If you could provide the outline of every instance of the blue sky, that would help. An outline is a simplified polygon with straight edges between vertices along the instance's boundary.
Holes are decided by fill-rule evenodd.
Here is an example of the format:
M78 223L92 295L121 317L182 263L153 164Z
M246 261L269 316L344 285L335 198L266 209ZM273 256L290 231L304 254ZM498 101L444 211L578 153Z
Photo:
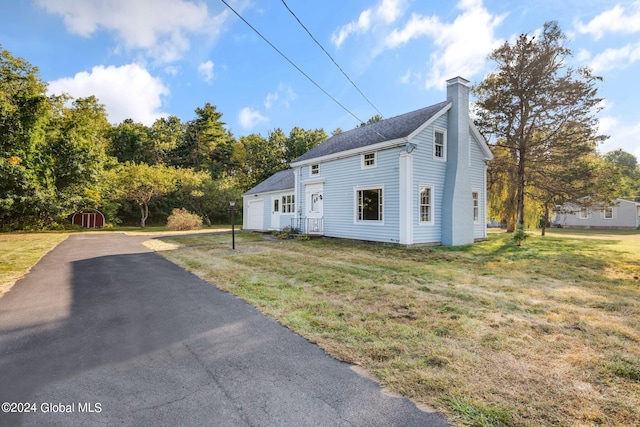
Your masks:
M640 1L582 0L462 0L455 2L413 0L285 0L289 7L374 105L365 100L295 20L281 0L227 0L230 5L311 78L349 111L339 106L269 46L219 0L1 0L0 5L0 45L38 68L52 93L66 92L77 98L95 94L106 107L112 124L128 118L149 125L160 116L175 115L186 121L194 119L194 109L209 102L217 107L235 137L282 128L287 134L292 127L323 128L329 133L336 128L351 129L380 111L384 117L391 117L445 100L445 80L459 75L477 84L495 66L485 58L496 47L522 33L536 33L548 20L556 20L569 38L568 46L574 51L571 66L589 66L605 80L599 85L599 95L605 98L604 109L598 114L601 132L611 138L598 149L603 153L620 147L640 158L640 85Z

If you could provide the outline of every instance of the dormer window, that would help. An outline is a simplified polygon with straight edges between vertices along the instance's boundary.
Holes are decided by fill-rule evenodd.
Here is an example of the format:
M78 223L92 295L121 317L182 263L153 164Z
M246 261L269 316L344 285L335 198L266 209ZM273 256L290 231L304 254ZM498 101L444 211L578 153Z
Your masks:
M374 153L367 153L362 155L362 163L361 165L362 169L368 168L372 168L376 167L376 161L377 159L376 152L372 152Z

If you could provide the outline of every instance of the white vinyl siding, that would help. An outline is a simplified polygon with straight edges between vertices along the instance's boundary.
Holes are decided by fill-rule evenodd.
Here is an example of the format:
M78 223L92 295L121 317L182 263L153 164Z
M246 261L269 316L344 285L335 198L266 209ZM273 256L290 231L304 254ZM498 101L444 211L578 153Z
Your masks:
M474 239L483 239L487 237L487 221L486 206L487 202L486 191L486 164L483 158L484 155L479 145L479 141L477 141L473 135L470 135L470 167L469 174L473 193L477 193L477 220L476 217L476 202L474 199L474 211L471 213L474 217Z
M600 227L606 229L611 228L632 229L637 228L640 224L640 205L635 202L623 199L616 199L613 206L603 207L596 206L584 207L577 205L568 204L563 207L564 212L561 212L555 222L562 227L571 228L586 228L591 227L596 228Z
M442 204L445 172L447 163L435 158L433 149L434 145L434 127L443 130L447 128L447 115L444 114L414 137L411 142L417 144L417 148L413 151L414 163L414 202L413 206L414 230L413 244L428 243L441 243L442 212ZM430 216L431 222L422 222L420 213L420 190L425 186L431 187L431 198L432 204Z
M339 159L322 163L322 176L324 180L323 194L324 198L323 227L323 234L328 237L336 237L394 243L399 242L399 179L398 168L399 148L376 151L376 167L362 169L362 155L356 155L347 158ZM383 221L357 221L357 192L354 188L382 188L383 216ZM304 205L297 207L306 213L308 208ZM307 175L309 166L304 166L303 175ZM303 198L298 202L305 204L309 202ZM299 191L304 194L304 188L301 184Z

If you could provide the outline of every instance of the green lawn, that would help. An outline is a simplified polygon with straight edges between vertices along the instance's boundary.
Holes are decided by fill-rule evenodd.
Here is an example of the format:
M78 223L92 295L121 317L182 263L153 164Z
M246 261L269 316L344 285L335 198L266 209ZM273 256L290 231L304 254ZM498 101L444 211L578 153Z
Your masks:
M237 233L236 251L230 250L230 234L206 235L166 239L168 249L161 254L221 288L240 296L297 333L316 343L337 358L363 367L390 389L444 412L453 423L464 425L499 426L585 425L640 426L640 232L601 232L552 229L545 238L533 233L519 249L505 233L490 233L488 241L461 248L432 247L408 248L360 243L333 239L270 241L255 233Z

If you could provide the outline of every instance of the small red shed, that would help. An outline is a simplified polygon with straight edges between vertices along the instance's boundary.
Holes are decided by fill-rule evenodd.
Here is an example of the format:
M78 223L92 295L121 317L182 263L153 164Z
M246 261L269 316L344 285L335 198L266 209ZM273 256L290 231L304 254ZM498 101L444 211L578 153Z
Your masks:
M103 214L97 210L86 210L79 212L75 213L72 218L72 224L80 226L84 228L99 228L104 227L105 223L105 219Z

